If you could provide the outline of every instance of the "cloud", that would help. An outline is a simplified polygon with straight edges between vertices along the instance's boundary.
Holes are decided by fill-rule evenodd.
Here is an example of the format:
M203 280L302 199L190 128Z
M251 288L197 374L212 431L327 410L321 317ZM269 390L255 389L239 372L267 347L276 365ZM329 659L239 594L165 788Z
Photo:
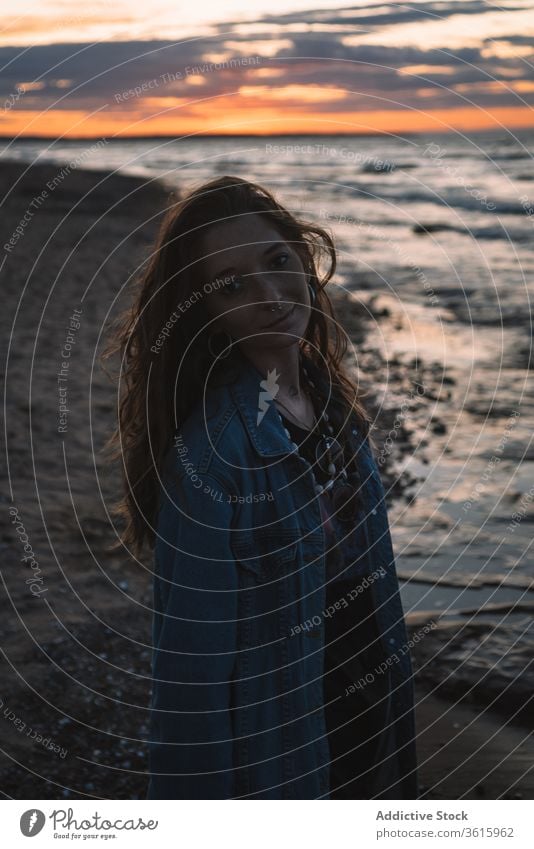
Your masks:
M495 79L533 81L534 67L510 52L510 45L520 45L522 54L532 42L528 35L510 34L496 40L481 37L479 45L468 44L452 50L380 43L380 29L400 23L413 23L453 17L471 17L497 11L482 0L461 2L438 2L360 6L333 10L313 9L297 13L265 16L255 22L221 24L213 35L176 42L160 40L38 45L25 48L0 47L0 104L26 82L26 93L12 106L13 110L110 110L116 111L154 110L200 98L235 97L241 89L244 102L257 88L257 98L280 107L306 105L305 86L313 86L315 109L323 112L362 109L461 107L461 91L485 106L518 106L521 100L502 86L483 85ZM359 27L374 30L376 43L353 43ZM520 92L526 102L534 103L534 94L526 84ZM506 12L525 9L525 5L508 6ZM123 94L140 89L134 96ZM194 67L202 66L194 76Z
M343 26L366 27L373 26L380 27L403 23L414 23L437 19L442 20L455 15L481 15L495 12L496 7L488 4L486 0L467 0L447 2L439 0L407 4L389 3L377 3L364 6L348 7L340 9L314 9L275 15L264 15L259 21L275 26L283 26L320 24L326 26ZM229 26L241 27L241 22L234 21L217 25L220 32L227 31ZM524 11L524 4L503 7L508 11Z

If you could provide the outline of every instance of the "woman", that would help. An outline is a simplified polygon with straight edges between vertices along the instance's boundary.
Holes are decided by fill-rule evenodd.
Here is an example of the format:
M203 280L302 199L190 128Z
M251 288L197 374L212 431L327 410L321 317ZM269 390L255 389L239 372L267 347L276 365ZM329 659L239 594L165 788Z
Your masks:
M265 188L234 177L220 177L170 207L132 308L117 338L125 369L118 434L126 475L126 494L120 509L126 521L124 541L139 551L145 543L155 544L152 700L148 799L222 799L417 798L412 675L382 486L369 443L367 419L354 385L340 365L347 346L324 290L335 269L335 248L327 232L288 213Z

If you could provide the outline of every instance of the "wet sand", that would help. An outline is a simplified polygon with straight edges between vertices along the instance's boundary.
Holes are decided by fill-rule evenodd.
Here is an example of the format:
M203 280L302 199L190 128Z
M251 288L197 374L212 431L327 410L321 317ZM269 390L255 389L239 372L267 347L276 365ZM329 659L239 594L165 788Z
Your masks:
M416 711L418 733L418 750L421 799L532 799L534 795L534 743L531 731L526 728L506 724L490 711L482 712L476 707L467 703L448 703L430 694L421 688L417 688Z
M1 273L4 293L2 341L9 354L7 404L8 475L1 494L3 600L0 727L0 786L5 796L16 798L144 798L146 783L146 745L150 677L151 561L137 563L124 552L108 553L114 534L107 512L117 488L117 470L108 468L99 453L112 426L115 406L114 388L92 359L106 320L117 312L122 290L152 241L167 194L161 185L130 178L77 170L47 192L58 168L1 164L0 179L3 202L1 245L9 241L26 216L23 233L4 257ZM507 383L492 401L491 335L481 335L474 377L465 362L465 328L456 315L447 327L458 355L444 368L439 360L435 329L424 311L403 309L377 295L372 282L355 279L351 295L332 288L339 319L357 346L357 363L376 421L375 436L385 462L381 466L391 507L392 528L411 634L438 612L439 625L411 649L416 667L422 784L431 798L496 797L519 792L532 799L532 739L518 746L532 726L532 713L522 707L531 688L528 625L533 616L516 604L532 600L532 563L525 554L531 534L530 504L521 500L533 476L517 460L532 456L523 408L518 422L509 417L516 398L512 383L525 377L523 349L508 350ZM68 394L67 430L59 434L58 383L67 338L72 352L65 378ZM463 511L475 482L498 447L512 422L488 484ZM23 562L22 533L26 534L40 572ZM504 546L498 544L514 510L521 516ZM480 615L482 606L506 602L506 608ZM491 513L491 500L500 498L506 509ZM426 353L413 361L414 337ZM424 387L424 395L413 394L414 380ZM404 417L397 428L394 422L403 403ZM490 623L486 628L472 624L482 616ZM9 508L18 510L16 527ZM462 736L457 731L474 718Z

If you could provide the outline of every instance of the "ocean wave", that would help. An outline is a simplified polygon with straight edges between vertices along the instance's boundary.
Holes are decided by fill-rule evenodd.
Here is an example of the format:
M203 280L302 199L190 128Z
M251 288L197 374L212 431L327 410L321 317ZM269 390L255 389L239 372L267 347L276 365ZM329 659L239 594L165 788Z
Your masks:
M485 227L481 226L465 227L442 223L420 223L412 226L412 232L423 235L430 234L442 231L450 231L476 239L504 239L519 242L532 241L532 232L526 229L522 230L516 228L512 229L498 226L493 227L489 226Z

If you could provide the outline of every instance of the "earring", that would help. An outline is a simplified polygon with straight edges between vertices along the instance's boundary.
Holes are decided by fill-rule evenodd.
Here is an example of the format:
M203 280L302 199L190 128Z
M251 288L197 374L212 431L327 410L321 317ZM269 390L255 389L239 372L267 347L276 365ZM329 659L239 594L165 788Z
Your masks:
M311 283L309 282L308 281L308 286L310 294L311 306L313 306L315 302L316 298L316 293Z
M207 347L209 352L214 359L222 359L227 357L231 352L233 344L233 340L231 336L228 332L223 330L215 333L210 333L207 338ZM222 346L221 350L214 352L212 348L212 343L215 338L220 337L225 334L229 341L227 344ZM223 351L227 351L224 354Z

